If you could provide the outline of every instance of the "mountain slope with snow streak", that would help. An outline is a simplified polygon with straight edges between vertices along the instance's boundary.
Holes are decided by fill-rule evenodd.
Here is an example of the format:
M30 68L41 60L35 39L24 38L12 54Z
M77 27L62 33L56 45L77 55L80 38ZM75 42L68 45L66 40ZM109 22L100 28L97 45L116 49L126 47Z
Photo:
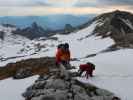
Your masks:
M84 82L88 82L92 83L101 88L104 88L109 90L115 93L123 99L121 100L132 100L132 95L133 91L132 87L133 79L132 63L133 55L133 50L131 49L120 50L118 51L106 53L100 53L102 51L106 49L114 44L114 41L110 38L102 38L99 36L97 37L91 34L93 30L94 30L96 26L102 24L95 21L88 27L77 32L74 32L70 34L66 35L57 35L51 36L59 39L57 40L50 39L46 40L27 40L23 42L27 49L28 47L27 51L23 52L22 56L27 55L25 57L21 57L12 59L5 61L0 62L0 66L4 65L8 63L13 62L24 59L41 57L44 56L55 56L56 48L59 43L63 43L68 42L70 45L70 47L72 58L76 58L80 60L81 61L72 61L71 64L77 66L78 69L79 64L84 63L88 61L90 61L96 64L96 70L93 78L89 78L91 79L87 80L84 78L79 78L80 80ZM14 44L18 47L18 50L13 50L8 54L13 54L9 55L5 52L4 57L11 57L14 55L18 56L17 52L20 50L18 44ZM35 49L35 44L39 44L38 43L42 46L46 46L40 50L36 52ZM99 53L99 54L94 57L90 58L83 58L86 56L92 54L96 54L94 53ZM7 46L2 46L4 47L8 50L10 49L5 47ZM25 47L21 44L20 42L20 46ZM29 56L27 52L31 52L29 54ZM7 51L3 49L2 51L3 51ZM84 59L79 59L82 58Z
M91 83L99 87L109 90L113 92L123 100L132 100L133 97L132 92L133 94L132 82L133 84L133 72L132 68L133 50L131 49L128 49L124 50L120 50L113 52L108 53L100 54L92 58L83 59L82 61L77 63L78 62L73 62L74 66L76 64L78 65L80 63L84 63L88 61L93 62L96 66L96 70L94 74L94 77L89 79L90 80L85 79L85 77L81 78L82 77L78 78L78 79L86 83Z
M114 44L114 42L112 39L108 38L101 39L101 37L96 37L92 35L91 34L94 29L96 25L101 24L96 22L98 21L95 21L88 27L77 32L72 33L67 35L55 35L51 37L54 38L58 38L58 40L49 39L47 40L34 40L22 39L21 43L15 44L10 44L10 42L6 42L2 44L5 45L1 47L1 54L0 52L1 57L6 58L15 58L13 59L8 59L4 61L3 60L0 64L1 67L4 63L5 64L4 62L8 63L14 61L12 60L16 61L22 59L32 58L34 57L51 56L55 56L56 48L59 43L63 43L67 42L70 44L70 48L72 53L72 58L79 58L84 57L90 54L97 53L103 50L104 50L110 46ZM41 50L37 50L38 48L37 47L38 43L40 47L43 47L39 49ZM21 58L19 57L20 55L21 57ZM9 40L8 38L7 40ZM80 48L80 52L79 50ZM78 56L77 54L78 52ZM7 44L9 45L6 45Z

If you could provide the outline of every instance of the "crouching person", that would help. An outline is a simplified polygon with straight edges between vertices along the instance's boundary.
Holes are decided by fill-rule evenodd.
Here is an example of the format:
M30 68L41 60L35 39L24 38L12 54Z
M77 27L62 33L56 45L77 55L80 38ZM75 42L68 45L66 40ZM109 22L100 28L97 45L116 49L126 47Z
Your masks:
M93 72L95 69L95 65L89 62L85 64L82 64L79 66L79 70L78 71L80 77L84 71L85 73L86 71L85 75L88 80L89 76L92 77L93 77Z

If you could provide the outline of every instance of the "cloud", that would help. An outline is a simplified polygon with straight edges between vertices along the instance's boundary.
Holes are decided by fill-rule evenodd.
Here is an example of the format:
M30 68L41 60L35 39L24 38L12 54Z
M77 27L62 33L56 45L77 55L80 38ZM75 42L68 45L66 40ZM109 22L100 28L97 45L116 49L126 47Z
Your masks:
M0 6L4 7L9 6L11 7L16 6L41 6L39 5L44 6L51 6L49 7L53 6L56 7L54 6L58 6L62 5L63 8L65 5L74 5L72 4L76 3L77 0L0 0Z
M0 7L14 7L18 6L16 7L21 6L39 6L41 5L46 6L51 6L42 0L0 0Z
M127 5L132 6L133 4L133 0L78 0L78 1L75 5L75 6L80 7L87 7L91 6L95 7L100 6L108 6L119 5L117 6L122 5Z
M80 7L95 7L97 5L97 1L95 0L78 0L76 4L75 5L75 6Z
M109 4L114 5L133 5L133 0L97 0L99 4L101 1L101 5L103 3L104 4L111 5Z
M49 7L53 6L56 7L54 6L59 7L57 6L62 5L62 7L66 5L70 5L69 4L73 6L80 7L90 7L105 6L120 5L131 5L129 6L133 5L133 0L0 0L0 6L9 6L7 7L12 6L10 7L15 6L41 6L39 5L44 6L51 6Z
M7 7L0 7L0 15L3 16L40 16L54 14L73 14L77 15L84 14L99 14L113 11L117 9L127 11L133 12L133 10L129 9L128 6L110 6L106 8L102 7L80 7L82 8L78 7L70 7L66 8L60 7L44 7L42 6L38 7L35 6L31 7L11 7L13 8Z
M16 16L20 15L21 16L35 15L39 15L56 14L97 14L112 11L117 9L122 10L133 12L132 8L133 2L132 0L0 0L0 15L3 16Z
M56 7L45 7L41 6L39 7L14 7L10 8L10 9L9 11L9 7L0 7L0 13L1 11L0 15L5 16L35 16L33 15L38 16L40 16L52 14L87 14L92 13L90 14L95 13L100 10L97 10L99 9L89 7L85 7L81 9L82 8L73 7L69 8L68 6L68 8Z

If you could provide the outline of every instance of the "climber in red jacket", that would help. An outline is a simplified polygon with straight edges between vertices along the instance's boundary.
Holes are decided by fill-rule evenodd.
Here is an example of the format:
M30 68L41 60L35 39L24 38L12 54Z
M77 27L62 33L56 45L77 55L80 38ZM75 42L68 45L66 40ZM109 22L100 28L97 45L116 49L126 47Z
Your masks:
M58 45L57 51L56 54L56 65L62 64L68 67L70 66L69 61L70 63L70 58L71 54L70 56L69 44L67 43L63 44Z
M85 75L88 80L89 76L92 77L93 76L93 72L95 69L95 65L89 62L85 64L81 64L79 67L79 71L78 69L79 75L80 77L85 70L86 74Z

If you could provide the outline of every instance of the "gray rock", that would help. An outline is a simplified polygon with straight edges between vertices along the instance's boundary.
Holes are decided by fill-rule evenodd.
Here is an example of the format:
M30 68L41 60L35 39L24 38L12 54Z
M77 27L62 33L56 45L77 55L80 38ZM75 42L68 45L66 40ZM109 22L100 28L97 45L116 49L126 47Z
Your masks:
M70 88L70 82L69 81L65 81L66 87L66 88Z
M15 79L22 79L33 75L31 71L29 70L31 69L26 69L20 68L22 69L19 69L13 77Z
M93 100L112 100L113 96L94 96L90 99Z
M72 85L72 89L74 93L85 93L85 89L77 85Z
M44 87L48 88L61 89L66 89L67 87L67 85L64 80L58 79L54 79L56 80L51 80L47 81L46 86Z
M114 94L106 90L102 89L96 89L96 94L100 96L110 96L114 95Z
M76 94L74 97L74 100L91 100L91 98L89 96L80 94Z
M54 95L56 99L57 100L68 100L67 97L67 91L63 91L59 90L55 92Z
M40 90L36 90L36 96L45 95L50 95L56 92L55 91L54 89L38 89Z
M91 100L91 99L86 92L85 89L77 85L72 85L72 89L74 93L75 94L77 95L74 96L74 100Z
M96 95L94 92L90 92L90 96L92 97Z
M32 91L33 89L33 85L29 86L26 90L27 91Z
M56 100L56 98L52 95L43 95L41 96L32 98L31 100Z
M53 83L53 79L50 79L46 81L46 83L45 88L48 89L49 88L53 88L51 87Z
M46 94L36 97L32 98L32 100L68 100L67 97L66 93L67 95L67 91L63 91L59 90L58 91L49 93L50 94Z
M63 77L65 77L63 78L67 80L71 78L68 70L67 71L63 64L58 65L60 66L60 76Z
M28 90L22 95L27 99L25 100L111 100L114 94L106 90L97 88L97 87L91 84L83 83L78 80L74 76L76 75L73 75L67 70L66 69L62 64L59 68L59 70L62 72L57 71L57 75L56 73L55 75L56 71L54 70L48 74L49 75L39 77L39 79L35 81L34 85L33 85L26 89Z
M36 92L34 91L27 91L23 93L22 96L26 98L30 98L34 96Z
M42 100L56 100L56 98L55 97L51 95L52 96L45 96L40 99Z
M67 94L68 98L72 98L73 94L71 93L69 93Z
M54 88L59 89L65 89L66 87L65 81L60 79L56 79L53 83Z
M33 86L33 89L44 89L45 87L46 81L40 81L36 82Z
M40 75L39 79L37 80L39 81L43 81L48 79L49 77L49 75Z
M43 92L45 95L50 95L54 93L55 91L55 89L44 89Z
M55 100L57 99L53 96L44 96L44 97L40 99L42 100Z
M76 84L76 79L75 78L71 78L70 84L71 83L72 84Z
M78 77L79 75L79 73L77 72L70 72L70 76L73 77Z

